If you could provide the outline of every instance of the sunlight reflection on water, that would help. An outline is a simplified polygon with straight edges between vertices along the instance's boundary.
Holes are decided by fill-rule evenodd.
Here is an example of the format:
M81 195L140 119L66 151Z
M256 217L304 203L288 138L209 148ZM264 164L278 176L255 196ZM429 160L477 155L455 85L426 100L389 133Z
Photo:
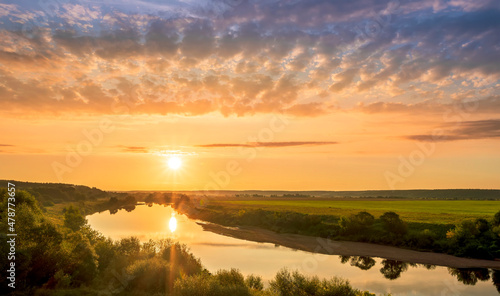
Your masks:
M176 220L175 216L172 216L169 221L169 228L171 232L175 232L175 231L177 227L177 218Z

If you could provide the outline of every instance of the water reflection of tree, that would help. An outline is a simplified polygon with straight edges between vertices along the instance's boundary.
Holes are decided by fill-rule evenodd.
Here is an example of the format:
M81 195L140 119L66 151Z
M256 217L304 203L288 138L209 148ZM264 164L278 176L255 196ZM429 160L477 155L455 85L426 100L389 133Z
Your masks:
M381 262L383 266L380 270L380 271L384 276L386 278L392 280L399 278L403 272L407 271L410 264L405 262L394 260L393 260L386 259Z
M494 285L499 293L500 293L500 270L493 270L492 273L492 280Z
M345 264L346 263L350 260L350 265L353 266L360 268L362 270L368 270L374 266L376 262L373 258L365 256L340 256L341 262L341 263Z
M478 280L482 281L486 281L490 279L490 277L489 270L485 268L448 268L449 273L457 278L458 280L466 285L475 285L478 281Z
M124 206L124 208L127 212L131 212L131 211L135 210L136 206L134 205L126 205L128 206Z
M437 267L435 266L437 265L425 264L420 265L422 266L428 270L433 270Z

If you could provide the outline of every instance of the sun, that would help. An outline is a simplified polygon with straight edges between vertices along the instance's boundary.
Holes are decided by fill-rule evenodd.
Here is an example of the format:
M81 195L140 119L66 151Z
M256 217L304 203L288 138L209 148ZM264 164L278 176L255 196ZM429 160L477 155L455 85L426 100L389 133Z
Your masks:
M175 170L179 169L182 165L182 161L180 157L176 156L171 156L168 160L167 164L170 169Z

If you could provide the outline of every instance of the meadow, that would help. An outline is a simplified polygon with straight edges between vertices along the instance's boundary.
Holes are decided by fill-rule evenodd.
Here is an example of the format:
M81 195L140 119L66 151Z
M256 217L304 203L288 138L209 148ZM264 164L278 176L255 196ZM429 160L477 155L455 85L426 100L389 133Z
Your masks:
M405 200L371 199L325 199L303 198L297 199L291 198L287 199L281 198L259 198L231 198L212 200L211 203L234 209L261 209L271 211L289 211L315 215L323 215L346 216L357 213L361 211L366 211L377 217L381 216L383 213L391 211L398 213L403 220L410 222L415 222L441 224L457 224L466 219L473 219L482 218L487 219L494 215L500 208L500 201L470 200Z

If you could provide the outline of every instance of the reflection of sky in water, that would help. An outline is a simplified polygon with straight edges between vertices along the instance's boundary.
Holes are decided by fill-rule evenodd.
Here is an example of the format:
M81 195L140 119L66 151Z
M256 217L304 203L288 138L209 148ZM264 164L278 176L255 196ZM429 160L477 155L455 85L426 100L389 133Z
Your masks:
M393 280L385 279L380 272L382 259L374 258L377 264L368 270L362 270L347 263L342 264L337 256L333 255L314 254L282 247L277 247L272 244L247 241L224 236L203 230L201 226L183 215L175 215L177 222L176 230L172 233L169 229L169 223L174 211L169 207L155 205L151 207L138 205L134 211L128 212L122 210L113 215L106 212L96 214L86 217L93 228L114 239L132 236L137 236L142 242L151 239L171 238L188 245L195 256L201 259L203 265L211 271L221 269L238 268L244 275L253 273L261 276L267 281L274 277L277 271L284 267L299 269L302 273L327 278L335 275L348 279L354 287L376 293L391 293L395 295L499 295L491 281L479 282L474 286L465 286L449 274L447 269L443 267L437 267L432 270L428 270L423 267L408 267L407 271L402 273L400 278Z

